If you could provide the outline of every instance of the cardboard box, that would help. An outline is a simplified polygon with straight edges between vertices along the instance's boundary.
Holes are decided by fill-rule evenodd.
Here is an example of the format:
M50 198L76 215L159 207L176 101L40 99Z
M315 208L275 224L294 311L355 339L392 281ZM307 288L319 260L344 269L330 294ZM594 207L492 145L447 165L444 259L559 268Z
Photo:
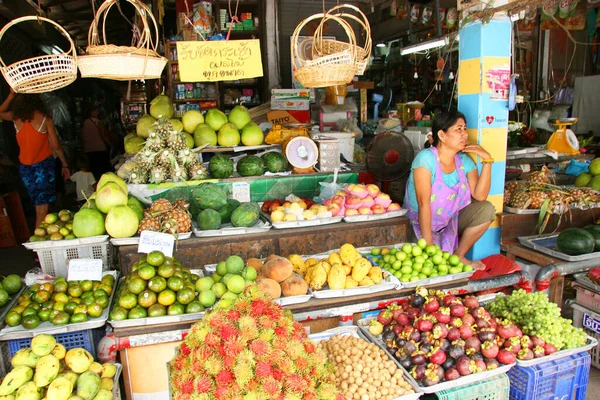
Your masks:
M181 12L183 13L179 13L177 19L177 24L176 22L178 32L184 31L187 30L191 30L192 28L186 19L186 17L190 18L190 21L192 17L191 14L185 13Z
M311 89L272 89L271 92L272 98L293 98L297 97L302 98L311 98Z
M181 33L183 33L183 37L184 41L196 41L198 40L198 36L195 31L189 30L185 30Z
M267 120L275 124L305 124L310 123L310 111L306 110L301 111L287 110L277 110L275 111L271 111L267 113Z
M291 98L283 98L271 97L271 110L310 110L310 98L303 98L299 97Z

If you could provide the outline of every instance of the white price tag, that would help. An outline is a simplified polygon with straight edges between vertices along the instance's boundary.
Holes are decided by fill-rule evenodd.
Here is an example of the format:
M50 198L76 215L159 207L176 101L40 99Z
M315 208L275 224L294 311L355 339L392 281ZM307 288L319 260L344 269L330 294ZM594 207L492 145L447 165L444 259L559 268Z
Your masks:
M251 202L250 186L248 182L232 182L232 198L241 202Z
M100 281L102 278L102 260L98 259L70 259L69 262L67 280L70 281L76 281L85 280Z
M175 237L171 234L149 231L142 231L139 241L138 249L138 253L149 253L153 251L158 251L162 252L165 256L169 257L173 257L173 252Z

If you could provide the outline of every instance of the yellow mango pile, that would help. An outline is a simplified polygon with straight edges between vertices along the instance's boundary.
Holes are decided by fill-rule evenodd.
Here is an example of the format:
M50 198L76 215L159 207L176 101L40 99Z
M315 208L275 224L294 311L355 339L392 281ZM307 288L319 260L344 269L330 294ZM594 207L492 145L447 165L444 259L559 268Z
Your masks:
M370 286L378 284L383 280L383 273L381 268L372 265L370 261L362 256L352 244L347 243L341 246L339 252L333 252L326 258L319 260L312 258L305 260L298 254L292 254L287 258L293 264L294 271L302 276L312 290L322 290L326 284L331 290L347 289L359 286Z

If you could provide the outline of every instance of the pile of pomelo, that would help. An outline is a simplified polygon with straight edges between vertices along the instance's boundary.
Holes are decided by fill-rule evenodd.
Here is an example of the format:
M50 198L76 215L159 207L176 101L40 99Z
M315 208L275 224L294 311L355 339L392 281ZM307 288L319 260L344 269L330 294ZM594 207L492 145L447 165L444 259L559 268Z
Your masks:
M591 187L593 190L600 191L600 158L596 158L590 163L588 172L584 172L578 175L575 181L575 187Z
M395 276L402 282L412 282L435 277L472 271L472 266L463 264L457 255L453 255L446 251L442 251L438 245L428 245L424 239L420 239L415 246L406 242L400 249L383 247L384 248L372 248L370 257L373 262L381 267Z
M161 251L154 251L146 255L143 255L132 267L130 274L120 283L114 306L110 314L110 320L114 321L171 315L179 315L190 313L203 312L205 308L198 300L195 288L195 284L200 277L181 265L178 261L171 257L166 257Z
M236 255L232 255L225 261L219 262L216 267L216 271L210 276L201 278L196 282L196 289L199 294L199 300L206 308L215 305L216 308L226 308L230 306L244 290L249 285L254 284L257 277L257 272L255 268L247 265L242 258Z
M80 281L67 281L65 277L58 277L54 281L35 284L25 289L18 298L17 303L7 314L4 322L10 327L21 325L27 329L35 329L41 323L47 321L54 325L65 325L71 323L79 323L88 321L88 318L98 318L109 305L109 300L114 288L114 276L107 274L99 281L84 280ZM16 289L16 283L11 289Z

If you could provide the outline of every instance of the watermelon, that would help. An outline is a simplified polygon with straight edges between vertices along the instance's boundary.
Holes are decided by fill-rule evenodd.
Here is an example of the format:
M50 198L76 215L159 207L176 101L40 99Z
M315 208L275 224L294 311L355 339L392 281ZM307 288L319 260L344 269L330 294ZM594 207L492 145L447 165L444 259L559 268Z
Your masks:
M192 195L196 205L202 209L209 209L218 210L227 203L227 193L220 187L213 183L205 182L192 190Z
M225 155L221 154L217 154L212 157L209 162L209 167L208 167L211 177L218 179L225 179L230 177L233 173L233 162L231 158Z
M231 216L231 222L234 227L249 227L253 226L258 222L260 215L260 206L255 202L248 202L242 204L234 210Z
M600 251L600 225L597 225L593 224L591 225L585 226L583 229L587 231L593 235L595 240L595 244L594 251Z
M271 151L273 152L268 152L263 155L262 158L266 170L273 173L283 172L287 170L288 164L287 158L281 153L276 151Z
M220 228L221 224L221 216L219 212L212 209L206 209L199 213L197 217L197 221L198 225L201 230L216 230Z
M240 202L234 199L227 199L227 204L222 207L219 209L219 213L221 217L221 223L226 224L224 223L229 223L231 220L231 215L236 208L240 206Z
M569 228L559 233L557 240L557 247L562 252L569 255L576 255L587 254L593 252L596 243L594 235L586 230L578 228Z
M264 174L265 168L263 161L260 157L252 155L248 155L240 159L237 164L237 171L240 176L259 176Z

